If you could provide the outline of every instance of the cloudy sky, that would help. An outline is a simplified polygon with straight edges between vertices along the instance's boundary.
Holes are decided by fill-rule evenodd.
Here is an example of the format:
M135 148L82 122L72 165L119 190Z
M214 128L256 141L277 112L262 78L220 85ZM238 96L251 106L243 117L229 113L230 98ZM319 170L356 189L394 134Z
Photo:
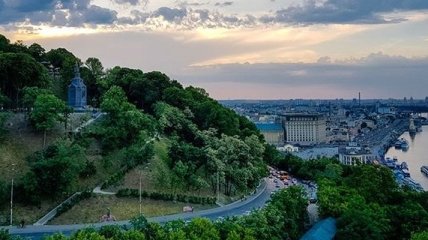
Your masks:
M117 65L141 69L145 71L160 70L184 84L204 87L215 99L279 99L302 98L354 98L361 92L363 98L401 98L405 97L424 98L428 95L428 0L228 0L224 1L210 0L195 1L163 0L0 0L0 32L13 41L22 40L27 44L38 42L47 49L65 47L84 60L89 57L98 57L107 68Z

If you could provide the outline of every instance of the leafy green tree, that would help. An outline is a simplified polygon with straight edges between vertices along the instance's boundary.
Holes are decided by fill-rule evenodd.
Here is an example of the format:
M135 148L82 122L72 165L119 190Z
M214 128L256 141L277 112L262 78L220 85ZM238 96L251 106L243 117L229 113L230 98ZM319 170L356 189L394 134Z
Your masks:
M9 49L10 40L5 37L5 36L0 34L0 53L3 52L7 52Z
M207 239L216 240L220 240L219 232L218 231L215 227L213 223L207 219L203 218L196 218L191 221L186 227L187 239L192 240L203 240Z
M390 234L390 238L393 238L395 236L401 236L406 239L410 238L412 232L419 232L428 229L428 211L425 209L418 203L405 198L405 201L399 204L400 205L391 206L387 209L391 222L391 226L394 226Z
M90 57L85 62L85 64L91 72L94 77L98 80L99 79L104 75L104 71L103 73L104 68L101 62L98 58Z
M90 57L85 61L85 65L81 69L81 75L86 84L88 95L88 99L91 99L92 103L96 106L99 102L99 99L101 95L100 88L98 84L101 80L104 75L104 68L101 62L98 58Z
M106 119L99 131L101 134L103 143L106 148L114 149L128 145L136 141L138 141L141 131L144 131L146 135L150 135L154 134L156 125L153 119L149 116L145 114L127 101L127 98L123 90L120 87L114 86L103 95L101 105L102 110L107 113Z
M36 61L41 62L46 60L46 53L44 48L40 45L36 43L32 43L28 48L28 51L29 53Z
M284 239L289 237L292 239L297 239L304 233L305 229L305 224L308 220L307 209L307 199L304 190L300 187L292 186L285 190L280 191L272 197L271 204L267 207L266 212L269 222L269 218L273 218L280 217L280 219L268 224L270 226L274 226L274 222L278 221L280 222L275 223L279 225L275 229L279 230L279 235Z
M370 202L376 202L381 204L386 203L390 196L390 193L397 190L397 185L395 181L391 171L387 168L382 166L362 165L353 168L353 172L351 176L345 179L346 185L357 190L364 198Z
M385 239L391 227L390 222L388 218L386 213L385 208L375 203L368 203L364 202L361 198L350 199L350 205L341 217L339 218L337 223L338 227L336 238L340 240L341 239Z
M62 234L60 233L55 233L55 234L44 238L44 240L67 240L68 238Z
M118 239L116 240L122 239L124 238L124 234L122 230L119 226L115 225L106 225L108 226L103 226L99 229L98 233L102 236L107 239Z
M52 93L50 90L36 87L24 87L22 93L23 91L23 96L22 100L23 106L30 109L30 108L34 107L34 104L38 96L44 94L50 94Z
M43 140L43 146L47 145L46 144L46 132L54 127L56 122L61 121L61 122L65 120L63 114L66 109L66 106L64 102L56 97L52 94L42 94L38 95L34 103L34 109L30 115L30 119L36 128L37 129L43 131L44 135Z
M0 86L5 96L14 101L14 107L18 107L20 99L22 89L25 87L35 86L40 87L48 87L50 83L47 71L41 64L36 61L29 55L22 53L0 53Z
M343 174L343 168L338 164L331 163L331 164L326 165L326 167L323 175L327 178L332 180L337 181L341 179L341 175Z
M428 231L422 231L424 232L413 233L410 239L413 240L428 240Z
M148 225L148 221L147 220L144 216L145 215L141 215L136 217L135 217L130 220L130 222L132 226L133 229L139 231L144 232Z
M59 48L57 49L52 49L46 53L46 58L53 66L55 68L59 69L60 76L59 79L56 79L53 86L53 90L58 97L62 99L66 99L66 94L67 88L71 80L74 76L74 67L77 62L80 66L81 61L72 53L64 48Z
M106 238L100 235L96 230L92 228L90 228L86 229L80 230L74 234L70 237L70 240L106 240Z
M57 195L70 190L76 182L84 166L85 158L84 149L75 144L72 144L66 141L62 141L54 145L50 146L40 154L36 154L33 158L28 158L31 170L34 174L37 184L39 192L47 196L50 195Z
M144 234L138 231L133 230L129 230L125 232L124 233L121 239L126 240L144 240L146 239Z
M152 223L148 223L146 228L144 232L145 232L146 239L150 240L165 239L167 238L167 234L159 223L155 223L151 222Z
M206 150L216 154L215 158L221 160L224 167L223 171L225 182L224 191L226 195L230 195L236 190L244 190L257 185L258 181L265 171L266 171L264 163L262 161L264 148L263 144L257 141L255 136L246 138L244 142L237 137L228 136L223 134L219 140L211 143L211 146Z

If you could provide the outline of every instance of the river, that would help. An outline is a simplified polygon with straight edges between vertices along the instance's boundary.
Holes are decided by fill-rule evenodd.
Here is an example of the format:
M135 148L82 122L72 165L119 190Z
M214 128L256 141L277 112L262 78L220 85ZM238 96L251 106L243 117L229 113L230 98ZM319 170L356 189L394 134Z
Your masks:
M428 191L428 177L423 174L420 170L421 166L426 165L428 166L428 126L423 126L422 129L424 131L418 133L412 138L408 132L406 132L400 136L405 139L409 142L409 148L406 152L392 147L387 151L386 156L392 157L396 156L399 162L407 162L409 170L411 177L417 182L421 184L425 191Z

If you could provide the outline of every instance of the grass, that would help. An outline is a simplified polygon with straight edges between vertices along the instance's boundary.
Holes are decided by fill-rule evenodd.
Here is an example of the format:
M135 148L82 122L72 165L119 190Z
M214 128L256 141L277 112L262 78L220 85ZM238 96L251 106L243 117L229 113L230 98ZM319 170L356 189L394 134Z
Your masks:
M92 223L99 222L102 215L106 214L108 207L111 211L111 214L115 216L117 220L127 220L139 215L139 202L138 198L119 198L112 196L97 195L97 196L82 201L70 210L49 222L49 224L64 224L87 223ZM166 215L182 212L183 207L187 205L186 203L162 201L144 199L142 202L142 212L147 217ZM198 205L192 204L195 210L200 210L212 208L212 205Z
M43 148L43 133L36 132L29 124L25 113L15 113L17 114L12 114L6 122L8 132L4 141L0 143L0 180L9 181L12 177L18 178L28 171L28 167L25 158L29 155ZM47 146L64 136L64 124L58 124L55 128L47 133ZM71 123L78 124L88 117L83 114L79 114L71 118ZM10 168L11 164L15 164L15 171L13 174Z
M4 141L0 142L0 180L10 183L13 176L16 184L21 177L29 171L29 167L25 157L43 148L43 133L35 132L27 121L25 112L16 114L12 114L6 122L8 132ZM14 204L14 221L20 222L23 218L27 224L33 223L62 201L63 199L58 200L43 200L40 206L26 206L19 204ZM106 178L110 172L99 170L95 176L79 181L78 188L81 189L88 187L94 187L97 183ZM64 124L58 124L53 130L48 132L47 137L47 144L51 144L64 136ZM10 213L9 202L0 207L0 225L6 221ZM75 126L87 119L87 114L76 114L70 121ZM95 154L89 154L88 158L95 163L97 169L101 169L102 162L99 155ZM10 170L13 163L15 171Z
M21 204L14 204L13 211L13 225L18 225L22 219L27 224L31 224L35 222L41 218L55 206L59 204L60 200L56 202L52 200L44 200L40 206L25 206ZM9 220L10 209L10 205L6 205L8 206L3 206L0 210L0 225L4 224L9 226Z

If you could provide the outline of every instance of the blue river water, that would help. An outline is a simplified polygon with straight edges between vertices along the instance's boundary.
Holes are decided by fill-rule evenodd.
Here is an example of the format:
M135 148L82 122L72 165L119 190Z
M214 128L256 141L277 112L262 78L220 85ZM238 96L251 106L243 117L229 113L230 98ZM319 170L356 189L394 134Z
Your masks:
M407 163L411 177L417 182L421 184L425 191L428 191L428 177L423 174L420 170L421 166L425 165L428 166L428 126L422 126L422 132L418 132L413 138L407 131L399 137L407 140L409 144L409 149L406 151L396 149L392 147L387 151L386 156L391 157L397 157L399 162L405 161Z

